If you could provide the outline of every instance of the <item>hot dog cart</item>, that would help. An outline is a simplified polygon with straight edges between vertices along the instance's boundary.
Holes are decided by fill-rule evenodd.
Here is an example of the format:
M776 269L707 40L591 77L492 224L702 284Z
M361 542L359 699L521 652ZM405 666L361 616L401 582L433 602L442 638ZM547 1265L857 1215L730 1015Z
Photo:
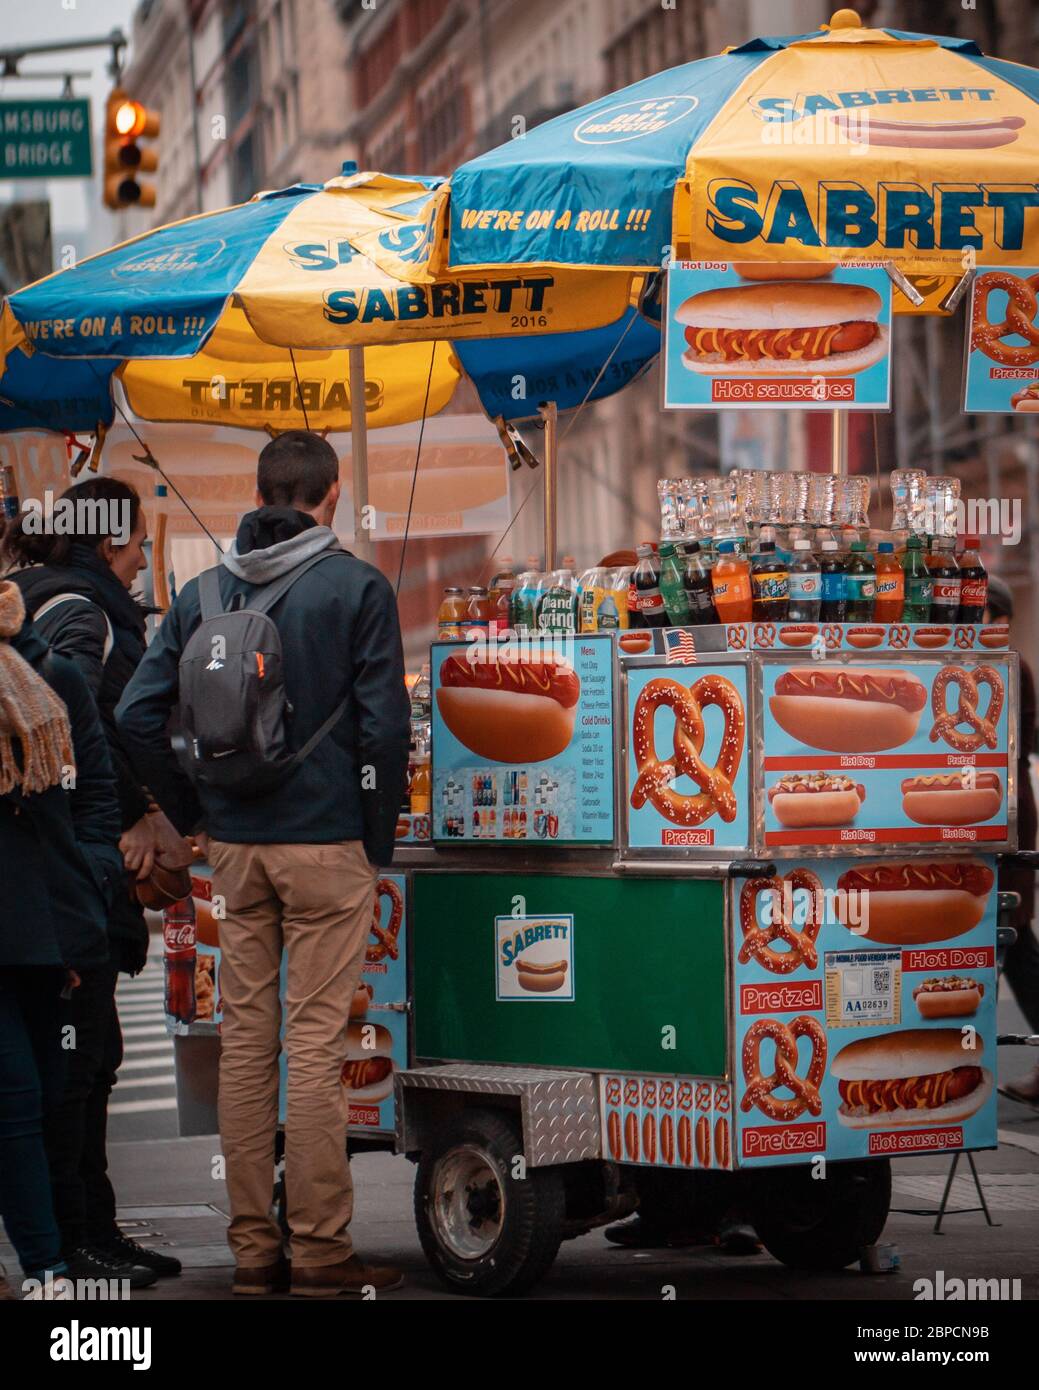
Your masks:
M423 1247L436 1273L454 1290L490 1295L527 1288L548 1270L562 1240L634 1210L646 1171L674 1173L676 1202L694 1203L726 1182L738 1189L768 1250L791 1265L838 1269L879 1238L889 1209L890 1157L995 1148L996 855L1016 848L1017 656L1006 649L1006 629L871 624L866 650L856 625L745 623L647 632L636 655L609 635L517 639L490 652L513 688L559 692L572 701L563 721L546 709L555 751L531 761L531 728L513 706L510 725L496 726L456 697L459 659L475 667L472 692L493 682L463 643L433 643L432 809L425 844L404 844L381 880L351 1058L391 1059L372 1073L352 1073L351 1146L390 1147L416 1161L415 1215ZM177 1040L182 1119L189 1129L211 1124L216 1042L188 1036ZM219 951L203 907L198 951L217 982L213 1019L186 1032L218 1031ZM854 793L858 809L804 814L798 798Z

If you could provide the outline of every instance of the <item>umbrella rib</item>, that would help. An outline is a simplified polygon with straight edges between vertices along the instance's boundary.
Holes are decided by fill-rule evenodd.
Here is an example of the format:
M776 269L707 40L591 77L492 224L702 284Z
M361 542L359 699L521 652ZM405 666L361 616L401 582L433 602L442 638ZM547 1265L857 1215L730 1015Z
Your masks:
M302 392L296 361L293 350L290 346L289 353L291 361L305 427L309 431L310 429L308 416L306 407Z
M218 553L222 555L223 551L218 541L163 468L122 407L114 392L110 391L110 399L134 437L145 452L146 458L141 461L148 465L154 467L181 503L213 544ZM84 358L90 367L100 383L101 379L91 359Z

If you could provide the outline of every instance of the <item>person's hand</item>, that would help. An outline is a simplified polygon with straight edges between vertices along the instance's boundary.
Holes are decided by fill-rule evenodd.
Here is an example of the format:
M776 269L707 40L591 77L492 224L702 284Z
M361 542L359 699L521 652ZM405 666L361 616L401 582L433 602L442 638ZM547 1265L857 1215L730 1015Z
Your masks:
M155 863L155 840L148 814L145 814L120 837L119 848L122 854L126 871L135 874L138 881L145 881L150 875Z
M197 855L202 861L208 861L210 838L207 832L203 831L199 831L190 837L195 847Z

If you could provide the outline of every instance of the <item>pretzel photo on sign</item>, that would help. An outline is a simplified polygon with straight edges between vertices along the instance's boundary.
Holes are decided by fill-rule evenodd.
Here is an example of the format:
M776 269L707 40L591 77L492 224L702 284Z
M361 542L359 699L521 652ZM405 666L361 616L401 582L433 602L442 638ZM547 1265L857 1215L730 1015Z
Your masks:
M1037 323L1039 274L1025 278L1001 270L981 274L976 280L973 301L971 346L999 364L1014 367L1027 367L1039 362L1039 327ZM991 293L1002 290L1007 297L1004 319L996 323L990 322L988 308ZM1012 334L1026 339L1026 345L1007 344L1003 340Z
M682 1081L678 1083L677 1094L677 1105L678 1109L686 1112L692 1109L694 1096L692 1083Z
M746 627L741 624L727 626L726 635L727 644L731 650L741 651L746 649L747 639Z
M391 879L380 879L377 883L372 925L369 930L371 938L365 952L365 961L370 964L379 963L388 957L395 962L399 957L398 937L403 919L404 904L400 889ZM391 914L389 924L383 928L381 924L381 899L384 895L390 898Z
M717 1114L729 1114L731 1107L731 1097L730 1088L726 1085L720 1085L715 1088L714 1107Z
M780 878L754 878L746 881L740 895L739 918L743 939L737 957L742 965L754 958L766 969L777 974L790 974L802 965L814 970L819 962L815 943L823 921L818 907L822 900L822 884L816 874L806 868L797 868ZM809 905L802 928L795 928L792 915L786 912L792 901L792 893L798 890L807 890ZM771 893L770 922L763 927L758 920L758 900L761 893ZM785 942L787 950L775 950L770 943L777 940ZM784 902L784 885L790 885L790 899Z
M695 1090L695 1106L698 1111L710 1111L712 1100L712 1089L710 1083L697 1083Z
M619 1105L621 1101L621 1083L619 1078L615 1077L611 1077L607 1079L605 1087L605 1100L608 1105L615 1106Z
M990 666L979 666L971 670L953 666L944 666L934 680L931 699L934 722L929 738L932 743L941 738L957 752L976 752L983 745L995 750L998 742L998 723L1004 702L1004 684L999 672ZM946 692L951 683L957 685L958 707L952 713L947 709ZM989 692L988 706L984 716L978 714L980 689L983 685ZM970 725L971 733L960 732L959 725Z
M889 644L892 649L907 649L909 645L911 634L909 627L902 624L891 625L889 632Z
M975 631L974 627L968 626L957 626L955 630L954 639L955 646L959 649L971 649L975 643Z
M670 678L651 679L638 696L632 724L632 746L638 773L629 801L638 810L649 801L666 820L684 827L697 826L717 813L726 824L735 820L738 808L733 782L742 758L745 730L744 704L736 687L722 675L704 675L689 688ZM701 758L705 737L703 710L712 704L720 709L725 720L716 764L709 768ZM656 756L654 728L656 711L663 704L672 710L674 717L673 756L662 760ZM701 790L693 795L676 792L672 784L680 777L687 777Z
M747 1087L740 1104L742 1111L748 1112L755 1106L770 1119L785 1122L795 1120L806 1110L817 1117L823 1109L818 1087L824 1075L827 1052L826 1035L820 1023L809 1015L799 1015L788 1024L775 1019L762 1019L754 1021L744 1038L741 1061ZM761 1047L767 1037L775 1046L774 1072L764 1074L761 1067ZM798 1042L801 1037L808 1038L812 1048L806 1076L800 1076ZM792 1098L777 1098L774 1093L781 1088L794 1092Z
M824 625L823 630L823 638L827 649L832 650L840 648L843 636L843 630L840 624L831 624Z
M754 645L760 647L774 647L776 642L776 629L774 624L765 622L754 624L753 639Z

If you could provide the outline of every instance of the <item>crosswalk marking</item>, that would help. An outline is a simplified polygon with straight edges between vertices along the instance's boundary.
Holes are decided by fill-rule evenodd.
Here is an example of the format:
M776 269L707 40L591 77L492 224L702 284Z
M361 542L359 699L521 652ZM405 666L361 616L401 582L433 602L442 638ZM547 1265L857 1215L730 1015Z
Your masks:
M129 1102L115 1102L110 1104L108 1108L108 1114L128 1114L159 1111L175 1110L177 1105L176 1097Z

